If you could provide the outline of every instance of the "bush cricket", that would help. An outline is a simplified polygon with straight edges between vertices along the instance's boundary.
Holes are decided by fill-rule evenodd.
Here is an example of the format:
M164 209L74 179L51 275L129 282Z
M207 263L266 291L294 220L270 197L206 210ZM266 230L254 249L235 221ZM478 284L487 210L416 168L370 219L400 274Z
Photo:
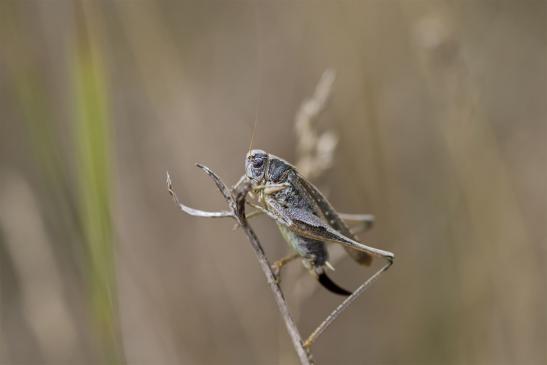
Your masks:
M256 197L257 203L247 202L258 210L247 217L255 216L259 213L264 213L275 220L283 237L288 243L293 253L274 263L274 272L279 276L284 265L296 258L300 257L304 265L323 287L336 294L348 296L353 294L334 283L326 274L326 267L334 270L328 259L328 253L325 243L330 242L342 244L346 251L354 260L363 265L370 265L373 256L385 258L390 266L395 256L390 252L370 247L360 243L344 222L343 217L349 220L358 220L370 226L373 219L371 215L345 215L337 213L329 202L317 188L298 173L293 166L281 158L257 149L253 149L247 153L245 161L245 175L240 179L249 179L252 184L252 190Z
M335 308L309 336L304 342L299 342L299 334L293 323L286 323L292 338L304 348L309 349L314 342L337 317L384 272L393 264L394 253L370 247L358 241L343 220L361 221L367 229L372 223L373 219L371 215L363 214L345 214L337 213L328 201L315 186L302 177L293 166L281 158L257 149L250 149L245 158L245 173L230 191L218 177L209 168L198 164L215 182L221 192L230 204L230 211L209 212L192 208L180 203L178 197L172 188L171 177L167 173L167 184L169 192L181 210L193 216L216 218L232 217L240 222L235 209L233 192L240 191L243 186L249 187L245 194L257 202L244 198L244 203L254 207L258 210L245 215L248 219L261 213L265 214L274 220L294 253L275 262L272 266L272 273L278 281L283 266L298 257L302 258L304 265L318 280L320 284L334 293L347 296L344 301ZM328 261L327 242L337 243L342 245L354 260L363 265L369 265L374 257L384 258L387 262L352 293L340 287L329 279L325 272L325 268L332 268ZM288 309L279 291L281 304L284 312Z

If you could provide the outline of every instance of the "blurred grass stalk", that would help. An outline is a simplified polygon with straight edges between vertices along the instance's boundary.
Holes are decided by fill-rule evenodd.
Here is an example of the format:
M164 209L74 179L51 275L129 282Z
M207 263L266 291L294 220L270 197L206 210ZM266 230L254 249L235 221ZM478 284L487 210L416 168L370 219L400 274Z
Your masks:
M467 232L459 232L457 259L466 265L461 270L461 299L464 307L478 309L472 298L480 298L481 294L487 292L490 301L489 311L493 314L488 323L491 340L470 337L464 340L466 348L472 348L473 341L482 340L483 344L468 355L473 363L486 363L494 358L497 363L504 363L510 358L509 363L540 363L534 348L535 318L540 318L534 309L534 303L540 302L535 290L541 285L538 281L538 263L533 254L533 246L527 233L509 169L504 161L494 128L482 110L480 89L474 81L465 57L465 45L459 39L457 23L456 11L448 6L444 7L432 2L429 9L422 14L413 7L404 7L411 19L418 19L415 26L415 36L417 43L417 55L425 81L437 106L437 121L435 125L445 145L454 179L458 189L452 191L451 201L464 201L465 211L468 221L463 225ZM508 290L518 299L510 303L501 300ZM511 270L499 270L518 266L518 276ZM511 347L506 346L496 347L496 343L512 343ZM462 230L460 225L454 231Z
M113 239L113 231L110 204L111 199L110 182L110 162L112 157L110 151L110 124L107 101L108 100L105 73L101 57L101 51L96 38L97 34L93 25L94 18L87 3L81 2L76 15L77 29L72 63L73 77L75 84L76 143L78 147L78 158L80 198L80 210L88 256L88 278L92 309L100 343L107 363L117 364L122 362L117 313Z

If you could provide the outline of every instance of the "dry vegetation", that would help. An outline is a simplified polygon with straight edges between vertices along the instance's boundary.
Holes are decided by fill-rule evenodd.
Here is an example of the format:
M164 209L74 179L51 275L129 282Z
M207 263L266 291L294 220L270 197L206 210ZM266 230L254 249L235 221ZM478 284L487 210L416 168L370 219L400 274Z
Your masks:
M338 138L332 168L321 176L320 185L340 211L376 214L377 224L363 239L397 254L397 264L322 336L313 351L317 363L413 365L438 364L547 364L546 210L547 206L547 4L544 0L240 1L131 1L5 0L0 4L0 365L61 364L297 364L296 356L256 260L240 232L231 232L233 222L200 220L178 214L164 189L164 171L171 170L180 197L190 205L212 210L226 205L194 163L204 162L230 183L240 178L257 106L260 116L254 145L294 162L303 154L294 130L296 113L327 67L337 71L328 106L317 119L319 130L332 130ZM316 287L300 265L293 265L284 278L283 287L300 328L307 334L340 299ZM268 218L252 222L271 260L285 254L286 245ZM336 281L350 287L372 273L343 259L337 261Z

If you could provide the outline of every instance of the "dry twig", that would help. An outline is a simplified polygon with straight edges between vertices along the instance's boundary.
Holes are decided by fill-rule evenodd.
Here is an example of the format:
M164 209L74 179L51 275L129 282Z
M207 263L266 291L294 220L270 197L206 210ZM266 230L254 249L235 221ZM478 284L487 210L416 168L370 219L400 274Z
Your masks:
M327 69L322 75L316 87L313 95L302 103L295 117L295 129L297 140L297 152L299 157L296 166L299 172L304 176L310 179L316 178L323 174L333 163L334 152L338 141L338 137L333 131L329 130L320 133L314 126L318 116L324 109L331 93L332 87L335 80L335 71L331 69Z
M217 175L207 167L202 165L197 164L214 182L228 203L230 211L213 212L194 209L181 204L173 188L169 173L167 173L167 187L169 192L180 209L188 214L196 216L212 218L231 217L235 219L246 235L251 245L254 250L262 270L273 293L275 300L286 326L292 341L295 350L302 365L309 365L313 364L311 354L304 345L299 331L294 321L291 316L287 303L272 270L271 265L266 257L263 249L258 238L253 230L248 223L245 214L245 207L246 197L251 188L250 182L244 177L230 190Z

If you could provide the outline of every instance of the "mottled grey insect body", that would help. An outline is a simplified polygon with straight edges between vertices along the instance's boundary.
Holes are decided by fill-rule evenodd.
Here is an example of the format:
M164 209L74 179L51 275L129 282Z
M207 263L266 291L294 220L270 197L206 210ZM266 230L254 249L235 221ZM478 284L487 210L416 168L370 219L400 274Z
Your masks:
M296 170L287 162L277 157L260 150L253 150L248 155L246 166L247 176L252 180L255 185L261 185L266 187L259 191L258 196L259 201L267 205L268 201L267 197L275 200L283 208L289 210L297 209L306 211L318 217L320 213L317 208L298 188ZM286 228L285 226L278 224L283 237L295 251L311 265L318 267L323 267L328 258L328 253L324 243L317 240L309 239L298 235ZM287 184L286 187L275 192L269 192L267 186L273 184Z
M252 182L258 194L258 199L265 209L278 215L281 220L289 221L304 222L313 226L313 222L317 222L317 229L321 229L326 222L332 229L341 230L347 235L353 236L334 210L318 190L298 174L295 168L283 159L260 150L252 150L247 155L245 165L246 175ZM289 246L301 257L306 268L329 290L339 294L347 295L351 293L337 286L326 276L325 269L328 264L328 253L325 242L296 232L287 225L278 222L278 226L284 239L288 242ZM367 253L358 253L358 255L369 257ZM348 248L351 252L355 250Z

